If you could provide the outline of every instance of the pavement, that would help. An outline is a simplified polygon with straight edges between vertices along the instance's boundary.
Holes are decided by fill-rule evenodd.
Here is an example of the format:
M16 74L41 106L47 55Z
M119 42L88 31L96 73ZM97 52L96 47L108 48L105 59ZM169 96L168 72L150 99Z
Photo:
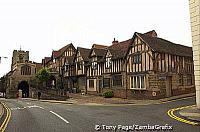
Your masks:
M57 103L68 104L85 105L143 105L158 104L170 102L176 101L176 100L190 97L194 97L195 95L195 93L189 93L191 94L187 94L176 96L171 97L157 100L152 100L146 99L142 100L130 99L114 98L105 98L101 96L90 95L72 94L68 95L71 97L65 101L50 100L46 100L40 99L39 101L43 102ZM26 98L22 98L26 100L38 101L38 100L39 99Z
M184 108L179 110L179 114L185 118L190 120L195 121L200 123L200 109L197 109L196 105L194 105L190 107L186 107Z
M4 111L4 108L1 102L0 103L0 121L3 117Z

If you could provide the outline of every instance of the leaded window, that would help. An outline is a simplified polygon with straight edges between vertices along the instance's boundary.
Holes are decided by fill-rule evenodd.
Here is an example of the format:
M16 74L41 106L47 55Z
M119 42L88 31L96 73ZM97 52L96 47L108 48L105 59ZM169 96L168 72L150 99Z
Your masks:
M94 61L92 63L92 69L97 69L97 63L98 62Z
M131 76L130 79L130 89L146 89L145 86L145 76L143 75L140 75L136 76Z
M110 68L111 66L111 59L112 58L108 57L106 59L106 68Z
M25 65L21 67L21 75L31 75L31 68L32 67Z
M134 55L133 58L133 63L139 64L140 62L141 64L141 55L142 54L138 53Z
M103 81L103 87L110 87L110 78L104 78Z

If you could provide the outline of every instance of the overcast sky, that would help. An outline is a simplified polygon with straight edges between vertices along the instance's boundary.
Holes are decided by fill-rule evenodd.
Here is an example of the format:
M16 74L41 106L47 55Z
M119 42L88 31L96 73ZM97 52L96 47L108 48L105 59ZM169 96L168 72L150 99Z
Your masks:
M42 58L46 56L50 56L53 49L57 50L67 44L72 42L76 48L77 46L90 48L93 43L110 45L114 37L119 41L127 40L133 36L134 32L139 32L143 33L155 29L159 37L169 40L173 42L189 46L192 46L189 10L189 0L68 0L1 0L0 3L0 56L7 56L9 59L2 59L0 66L0 76L6 74L10 69L12 54L13 50L15 49L19 50L21 44L22 50L30 50L30 60L32 61L41 62Z

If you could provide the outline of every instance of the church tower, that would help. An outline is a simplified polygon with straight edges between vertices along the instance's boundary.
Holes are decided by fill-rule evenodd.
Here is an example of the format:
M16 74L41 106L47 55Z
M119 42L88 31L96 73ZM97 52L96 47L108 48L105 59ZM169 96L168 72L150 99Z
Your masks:
M14 70L14 66L18 63L22 63L30 61L29 60L29 51L18 50L14 50L13 53L12 59L11 70L13 71Z

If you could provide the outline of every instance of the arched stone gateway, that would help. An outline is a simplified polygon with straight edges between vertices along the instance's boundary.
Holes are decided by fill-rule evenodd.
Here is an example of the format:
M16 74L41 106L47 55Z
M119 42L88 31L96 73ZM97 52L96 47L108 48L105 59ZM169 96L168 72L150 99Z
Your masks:
M18 90L22 90L22 98L28 98L29 96L29 85L27 81L21 81L18 85Z

